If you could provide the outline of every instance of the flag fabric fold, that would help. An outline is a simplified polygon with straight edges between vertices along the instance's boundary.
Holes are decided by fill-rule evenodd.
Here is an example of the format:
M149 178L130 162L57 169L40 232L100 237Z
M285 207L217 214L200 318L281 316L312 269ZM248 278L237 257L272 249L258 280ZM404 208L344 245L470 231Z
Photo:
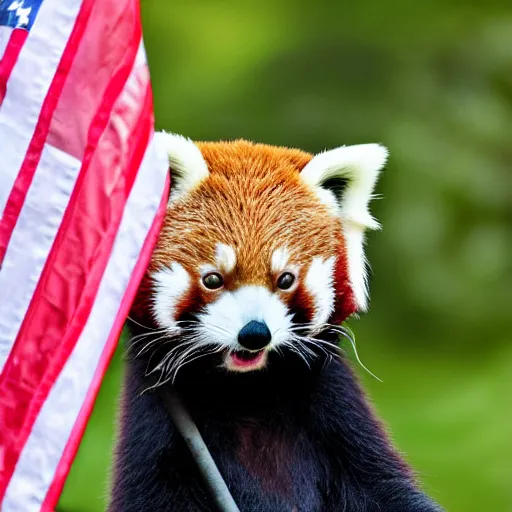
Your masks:
M92 409L95 398L149 257L165 212L169 184L165 151L155 130L151 87L142 37L138 0L101 1L95 0L0 0L0 511L54 510Z

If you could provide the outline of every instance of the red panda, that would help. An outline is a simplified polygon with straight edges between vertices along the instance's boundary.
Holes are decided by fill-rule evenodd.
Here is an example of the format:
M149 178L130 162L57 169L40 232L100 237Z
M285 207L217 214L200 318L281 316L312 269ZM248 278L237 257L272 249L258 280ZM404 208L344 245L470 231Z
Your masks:
M378 177L387 159L387 149L377 144L342 147L313 156L303 151L243 141L195 143L179 135L161 134L169 155L171 193L162 230L132 310L134 336L128 365L110 511L205 511L215 508L166 412L161 391L173 384L184 398L241 511L437 511L441 509L419 490L409 468L390 444L345 361L337 351L338 325L352 314L367 310L366 265L363 248L365 230L379 227L367 209Z

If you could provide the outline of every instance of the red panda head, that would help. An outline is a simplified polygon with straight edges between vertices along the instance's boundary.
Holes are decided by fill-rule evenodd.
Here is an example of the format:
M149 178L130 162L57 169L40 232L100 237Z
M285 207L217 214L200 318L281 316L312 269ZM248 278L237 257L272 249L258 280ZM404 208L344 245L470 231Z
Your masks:
M134 307L134 315L173 336L181 333L186 328L197 346L225 352L224 366L230 370L246 371L265 367L269 351L287 347L292 349L300 328L302 338L320 333L330 323L340 323L348 316L367 307L367 294L363 246L365 229L379 226L367 209L377 177L386 160L387 150L376 144L342 147L313 156L302 151L241 141L213 143L195 143L178 135L162 134L168 150L171 176L171 193L164 225Z

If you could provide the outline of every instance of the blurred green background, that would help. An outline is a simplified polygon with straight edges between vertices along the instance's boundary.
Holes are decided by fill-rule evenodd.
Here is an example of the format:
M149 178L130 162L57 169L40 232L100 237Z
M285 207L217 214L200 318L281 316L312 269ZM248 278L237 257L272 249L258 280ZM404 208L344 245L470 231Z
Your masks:
M351 322L363 362L383 380L383 384L360 372L377 410L390 427L394 440L418 472L426 488L449 512L512 512L512 246L512 4L509 0L478 2L435 0L424 2L368 0L360 2L286 0L250 2L142 0L146 47L152 73L157 126L201 140L243 137L262 142L299 147L314 152L339 145L379 141L390 147L391 159L377 190L382 196L371 208L385 229L369 236L368 255L373 268L371 283L372 301L370 314ZM65 512L89 512L105 510L116 408L122 372L122 356L118 351L99 397L91 421L58 508Z

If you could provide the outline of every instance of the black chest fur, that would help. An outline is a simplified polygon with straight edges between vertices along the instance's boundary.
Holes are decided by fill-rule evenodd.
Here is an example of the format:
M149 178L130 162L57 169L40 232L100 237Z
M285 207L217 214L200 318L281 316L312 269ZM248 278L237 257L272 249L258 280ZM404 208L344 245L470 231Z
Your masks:
M176 386L203 436L241 512L434 511L441 510L418 490L407 467L391 446L369 407L348 366L340 359L324 360L320 358L309 369L302 361L291 356L271 359L268 370L249 374L228 374L205 363L185 368L176 382ZM145 375L147 360L129 361L125 383L120 437L114 474L114 484L110 510L118 512L169 511L189 512L211 511L215 509L187 448L171 423L160 389L140 394L148 385Z

